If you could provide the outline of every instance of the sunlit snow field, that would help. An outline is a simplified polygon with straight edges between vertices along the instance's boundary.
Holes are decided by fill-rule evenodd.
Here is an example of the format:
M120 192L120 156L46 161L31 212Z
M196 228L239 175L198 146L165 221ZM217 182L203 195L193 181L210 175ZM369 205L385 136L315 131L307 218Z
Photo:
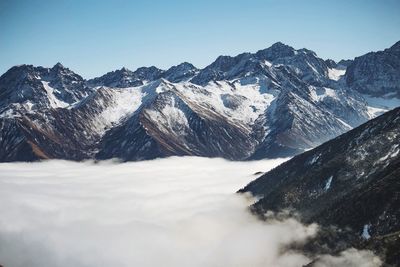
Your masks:
M258 171L266 171L284 161L283 159L248 162L230 162L226 160L190 157L166 159L129 163L104 162L97 164L91 162L81 163L62 161L50 161L39 163L0 163L0 263L6 267L33 266L49 267L62 266L86 267L117 266L250 266L302 266L310 261L305 255L282 251L282 247L293 242L301 242L314 235L318 229L317 225L304 226L293 219L282 221L261 222L246 210L252 200L234 193L258 176L253 175ZM343 263L365 261L366 266L376 266L377 260L370 253L350 251L340 257L322 256L321 266L332 266Z

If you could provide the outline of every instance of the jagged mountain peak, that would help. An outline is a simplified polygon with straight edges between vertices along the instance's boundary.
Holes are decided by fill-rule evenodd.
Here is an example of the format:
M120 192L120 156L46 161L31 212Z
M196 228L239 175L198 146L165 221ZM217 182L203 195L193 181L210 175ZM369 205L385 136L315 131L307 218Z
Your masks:
M87 81L87 84L92 87L98 86L102 86L103 85L109 87L120 87L122 88L142 85L143 83L133 72L125 67L120 68L122 69L118 69L107 73L99 77L94 78Z
M366 54L355 58L353 62L348 66L346 73L346 83L362 94L376 97L388 95L400 98L400 41L391 47L382 51L372 52Z
M28 77L31 77L39 79L50 79L51 77L49 76L60 76L58 77L65 76L73 76L75 79L82 80L84 79L82 77L60 63L58 62L52 67L35 66L30 64L23 64L15 66L11 68L5 73L1 76L8 76L13 75L16 73L23 73L31 75ZM26 76L22 76L20 78L24 77Z
M12 67L5 72L5 73L0 76L0 78L6 79L6 78L16 74L17 73L21 74L22 76L25 72L25 76L28 73L34 73L34 72L36 68L35 66L28 64L20 64L22 65L17 65Z
M154 80L159 79L164 71L154 66L149 66L151 67L141 67L134 71L133 74L138 78L145 81L150 81Z
M296 50L292 47L281 42L276 42L278 43L275 43L271 46L267 48L256 52L256 56L261 59L264 59L269 61L273 61L279 58L290 57L295 55L296 54Z
M217 59L211 64L207 67L205 68L212 68L217 69L221 71L226 71L234 65L238 63L242 60L244 59L248 59L252 56L251 55L250 53L243 53L233 57L225 55L217 57Z
M304 48L300 48L302 49L295 50L299 53L305 54L307 55L311 55L315 57L317 57L317 55L314 51Z
M3 75L0 79L0 109L11 107L13 114L19 110L23 113L28 112L32 112L49 108L54 108L65 107L87 96L92 90L84 86L84 78L58 63L51 68L47 68L39 66L25 65L17 66L12 68Z
M73 71L67 67L64 66L60 63L56 63L53 67L48 69L44 68L45 71L43 72L43 67L41 70L42 74L43 73L48 72L50 76L56 76L49 79L56 79L60 80L64 82L67 82L67 80L72 80L76 82L83 82L84 80L81 76ZM47 75L41 74L45 76Z
M284 47L291 47L287 45L282 42L278 41L279 42L276 42L270 46L270 48L277 47L275 48Z
M292 47L281 42L277 42L267 48L260 50L253 54L253 53L246 52L239 54L235 56L223 55L217 57L215 61L205 68L210 66L214 67L218 67L222 69L230 64L244 60L248 59L249 60L254 60L255 58L264 59L272 61L278 58L294 56L296 54L296 50ZM310 49L306 51L312 52Z
M64 69L65 68L62 63L58 62L51 68L54 69Z
M123 67L119 70L123 73L130 73L133 72L129 69L125 67Z
M83 78L67 67L66 67L59 62L58 62L51 68L45 68L39 67L39 69L43 71L44 70L51 74L55 74L55 75L60 77L69 76L74 77L74 79L83 81Z
M205 85L210 81L227 80L232 80L255 79L268 80L277 86L276 76L281 76L282 72L278 74L278 67L282 65L289 67L289 72L293 73L298 76L304 81L313 85L322 86L327 86L332 83L331 79L328 75L329 70L326 62L317 56L315 52L307 49L302 49L296 50L292 47L279 42L266 49L257 51L256 53L243 53L236 56L219 56L214 62L203 69L191 80L194 84Z
M337 67L337 64L334 60L330 59L326 59L325 61L326 65L330 68L334 68Z
M350 66L353 61L354 60L348 59L344 59L340 60L337 64L337 66L342 66L344 68L348 68L346 67Z
M177 65L178 66L183 66L198 69L191 63L186 61L184 62Z
M110 72L108 73L113 73L122 75L126 76L128 75L132 75L133 73L134 72L125 67L120 68L122 69L118 69Z
M164 71L154 66L150 66L148 67L140 67L135 70L134 73L151 73L158 72L162 72Z
M179 71L184 70L188 71L193 70L198 70L194 65L188 62L183 62L177 65L173 66L166 71L166 72L171 71Z
M162 77L172 82L179 82L190 79L191 78L199 71L193 64L186 62L184 62L178 65L174 66L173 66L163 73Z
M268 50L275 51L293 51L295 50L292 46L285 44L282 42L279 41L273 44L269 47L265 49L261 50L262 51Z

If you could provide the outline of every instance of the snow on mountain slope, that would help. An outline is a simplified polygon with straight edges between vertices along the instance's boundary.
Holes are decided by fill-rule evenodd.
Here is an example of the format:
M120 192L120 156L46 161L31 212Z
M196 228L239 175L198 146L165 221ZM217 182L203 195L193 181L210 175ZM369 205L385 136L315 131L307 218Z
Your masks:
M64 108L68 106L69 104L58 99L54 94L54 92L57 90L49 86L49 82L43 81L42 80L43 87L47 94L48 100L49 103L51 108Z
M257 150L252 155L252 159L259 159L264 157L267 152L270 156L275 155L286 156L295 154L321 143L352 128L344 123L326 108L322 108L311 101L309 101L290 91L288 92L281 92L272 107L266 111L266 117L264 120L264 127L269 130Z
M5 162L7 157L6 149L14 146L31 147L34 153L33 159L36 157L76 159L82 159L92 157L93 154L97 152L96 144L106 132L108 130L116 125L122 120L136 111L141 105L143 100L148 97L148 93L140 88L133 88L125 89L100 87L96 89L93 93L79 102L65 108L61 108L53 109L52 107L40 111L27 113L23 110L16 110L14 116L9 117L5 117L0 121L4 126L10 128L6 125L12 125L12 129L19 138L18 144L14 140L3 140L2 148L4 149L0 155Z
M123 68L87 81L59 63L51 68L36 67L27 65L13 67L0 77L0 123L9 130L0 133L4 150L12 147L31 150L33 154L32 160L45 157L74 159L95 158L105 159L116 157L126 160L136 160L175 155L189 155L219 157L238 159L290 156L311 148L357 126L382 112L398 105L396 92L392 92L400 82L396 75L379 65L392 64L389 55L398 53L395 46L376 56L364 56L354 61L342 61L322 60L312 50L296 49L281 43L277 43L268 48L254 53L245 53L235 56L221 56L208 66L200 70L186 62L163 71L155 67L143 67L133 71ZM388 79L391 88L374 89L374 98L364 95L361 87L372 69L379 69L380 73L369 76L379 84ZM15 160L22 157L14 156L7 159L7 153L2 153L2 161ZM10 137L13 130L19 138L18 142ZM360 62L368 62L367 71ZM11 156L19 153L7 152Z
M346 71L345 69L329 68L328 69L328 75L329 79L337 81L344 75Z
M33 111L50 108L66 107L66 106L81 100L89 95L94 89L86 86L84 79L59 63L51 68L35 67L31 65L22 65L13 67L0 77L0 113L10 105L21 104L26 108Z
M189 84L173 84L164 80L148 84L155 94L155 98L143 105L138 112L114 129L110 130L103 139L98 158L109 158L122 153L124 159L134 159L138 157L139 149L147 147L154 150L146 156L140 156L140 158L151 158L156 156L179 155L191 155L214 156L243 159L247 157L257 143L251 135L251 125L243 123L235 123L229 116L219 95L227 91L225 87L213 95L200 87ZM239 143L234 143L235 138Z
M162 99L162 104L156 108L152 109L149 108L144 111L149 118L149 119L158 123L161 131L167 134L171 133L175 135L177 138L185 136L190 129L187 116L187 112L185 112L185 107L181 102L179 98L170 91L159 93L158 99Z
M92 97L90 105L96 105L100 108L102 108L96 116L93 116L87 123L93 124L92 125L91 129L99 133L103 132L111 126L118 123L119 121L135 112L139 108L142 103L143 98L148 94L139 88L134 87L121 89L119 88L110 88L102 87L97 90L96 94ZM73 108L78 110L84 104L82 103ZM88 105L88 101L85 101L84 105Z
M256 120L268 107L275 98L279 91L275 90L270 90L269 92L261 93L259 84L253 84L241 85L238 81L232 82L222 81L220 82L211 82L203 87L187 83L177 84L175 87L180 96L189 102L196 103L205 109L211 110L216 113L222 115L233 123L241 124L250 127Z

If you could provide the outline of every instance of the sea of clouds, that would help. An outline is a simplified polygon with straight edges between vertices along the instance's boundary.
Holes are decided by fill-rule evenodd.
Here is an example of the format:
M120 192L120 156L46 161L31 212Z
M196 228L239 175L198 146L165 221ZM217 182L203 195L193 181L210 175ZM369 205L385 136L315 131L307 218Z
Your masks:
M103 162L99 163L87 162L49 161L37 163L0 163L0 265L7 267L50 267L161 266L165 267L174 266L208 266L297 267L308 263L312 260L299 253L288 251L282 248L295 242L305 242L319 230L316 225L303 225L294 219L260 221L246 209L254 200L248 197L235 194L235 192L257 177L253 174L258 171L266 171L278 165L284 159L247 162L232 162L221 159L190 157L173 157L165 159L128 163ZM380 265L380 260L370 252L351 249L338 256L322 255L316 266L358 266L371 267Z

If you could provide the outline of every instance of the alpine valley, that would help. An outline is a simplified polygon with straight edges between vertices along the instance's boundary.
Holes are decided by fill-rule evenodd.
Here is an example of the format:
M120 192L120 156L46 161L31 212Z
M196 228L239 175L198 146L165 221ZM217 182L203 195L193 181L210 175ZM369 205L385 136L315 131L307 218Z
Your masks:
M13 67L0 77L0 161L32 161L40 159L65 159L72 160L117 158L124 161L144 160L175 155L218 157L234 160L243 160L292 156L313 148L395 107L400 105L400 41L383 51L369 53L351 60L334 61L321 59L314 52L307 49L295 49L282 43L277 43L266 49L253 53L243 53L234 57L222 55L204 69L198 69L189 63L183 63L166 70L161 70L155 67L143 67L133 71L123 68L93 79L86 80L59 63L51 68L22 65Z

